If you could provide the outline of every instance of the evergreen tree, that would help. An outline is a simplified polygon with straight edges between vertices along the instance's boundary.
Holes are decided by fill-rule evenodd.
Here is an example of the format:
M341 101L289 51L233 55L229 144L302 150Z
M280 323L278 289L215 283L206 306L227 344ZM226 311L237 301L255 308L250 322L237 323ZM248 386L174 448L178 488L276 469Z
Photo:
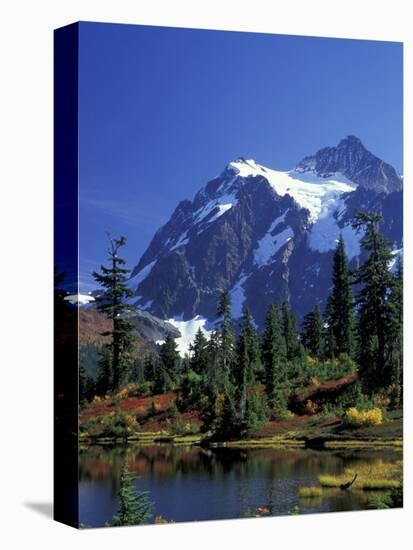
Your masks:
M159 358L154 358L153 363L153 392L156 394L163 393L172 389L173 385L173 382L164 362Z
M245 420L245 425L248 430L253 430L262 426L267 420L267 405L265 396L261 394L259 384L254 383L248 389L247 402Z
M232 329L231 298L227 289L223 289L219 298L217 312L218 318L221 318L220 325L220 357L221 367L225 377L229 378L234 358L234 335Z
M195 372L199 374L205 374L207 369L208 363L208 341L200 327L194 338L193 342L190 346L191 355L190 360L190 368Z
M136 383L140 384L145 382L145 361L144 361L140 358L133 360L133 364L132 369L130 373L129 380Z
M336 357L343 352L351 356L354 350L354 311L350 272L345 247L343 236L341 234L334 254L333 261L333 272L332 276L333 288L328 300L327 321L332 336L331 347L331 354Z
M247 308L243 313L241 333L238 340L236 359L234 363L233 376L235 391L236 423L238 428L251 428L257 426L265 414L265 406L264 401L259 394L259 387L256 381L256 373L260 366L259 350L256 332L252 323L252 318Z
M314 358L322 358L324 350L324 333L323 320L318 303L314 310L306 315L303 320L303 325L302 342L305 347Z
M286 350L286 354L287 360L291 360L299 356L301 352L299 344L297 331L296 326L296 321L295 317L288 304L285 301L282 306L282 333L284 338Z
M120 481L119 498L119 508L116 514L113 518L111 525L116 526L138 525L146 522L151 517L153 505L148 496L149 492L136 492L134 485L134 481L135 477L129 471L126 459L122 472Z
M281 397L280 386L283 380L286 360L286 351L285 340L282 335L281 322L278 310L273 303L269 308L265 324L261 347L261 354L265 372L265 378L266 392L268 403L271 408L280 407L284 408Z
M360 374L364 387L370 391L387 386L391 381L391 365L388 359L387 353L391 328L391 317L392 309L389 295L393 285L393 278L389 269L392 256L388 243L379 230L379 224L382 219L379 215L374 214L358 213L355 218L354 227L358 230L365 230L361 242L362 246L368 256L364 264L359 267L354 274L354 284L361 286L356 298L358 309L359 335L360 341L358 361L360 365Z
M112 380L112 390L117 390L130 365L131 359L130 353L133 340L132 334L134 326L132 321L126 315L130 308L125 302L127 298L132 297L133 293L127 285L129 270L124 267L126 261L119 256L119 251L126 243L126 238L113 239L108 233L109 245L108 251L109 267L102 265L100 273L93 272L94 279L105 289L105 295L98 305L98 309L112 321L112 330L103 335L111 336Z
M155 354L153 353L147 353L144 358L144 379L150 382L153 382L155 376L156 358Z
M236 408L235 389L232 383L227 379L225 382L222 393L222 406L220 414L217 420L217 434L221 437L226 437L231 436L238 432L238 417Z
M181 360L175 340L171 333L167 333L165 340L165 342L161 345L160 354L159 354L161 362L170 379L175 383L177 383L180 372Z
M87 377L86 372L83 365L81 364L80 363L79 370L79 404L80 404L84 403L87 399L86 394L87 390L86 385L86 381Z
M390 326L389 345L389 359L391 371L390 380L392 385L391 404L394 407L400 406L403 398L403 267L400 257L397 262L395 273L393 277L393 283L391 293L389 299L389 303L391 310Z
M324 354L326 358L333 359L335 358L335 353L336 347L334 333L332 324L329 322L332 316L331 307L331 293L327 299L324 316L325 321L324 326L324 339L325 343L324 348Z
M112 351L111 346L105 346L100 353L99 366L98 379L97 377L96 390L98 395L103 396L107 394L111 390L113 386L112 373Z

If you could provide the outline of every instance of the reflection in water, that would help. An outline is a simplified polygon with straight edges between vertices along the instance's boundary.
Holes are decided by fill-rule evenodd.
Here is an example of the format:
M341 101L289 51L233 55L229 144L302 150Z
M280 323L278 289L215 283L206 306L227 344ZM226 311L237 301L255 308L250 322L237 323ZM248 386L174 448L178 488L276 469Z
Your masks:
M336 489L324 490L322 499L302 501L298 496L298 487L317 483L319 474L340 475L346 467L375 462L381 459L389 460L400 459L400 454L389 452L346 453L305 450L249 449L203 449L199 447L178 447L160 444L147 446L88 446L80 451L80 522L89 526L102 526L111 519L117 508L120 477L123 463L127 456L130 471L137 475L136 486L138 490L148 491L155 504L154 514L175 521L222 519L244 517L248 510L254 510L259 506L269 506L273 516L286 514L298 504L302 513L366 509L368 494L355 490L344 492Z

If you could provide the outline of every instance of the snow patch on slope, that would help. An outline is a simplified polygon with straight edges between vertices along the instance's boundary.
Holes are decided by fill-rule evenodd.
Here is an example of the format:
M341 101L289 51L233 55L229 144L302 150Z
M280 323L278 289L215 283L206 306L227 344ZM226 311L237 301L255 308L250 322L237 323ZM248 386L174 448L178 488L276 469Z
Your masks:
M273 221L268 231L264 236L264 237L257 242L257 247L254 251L254 263L260 267L271 263L271 260L280 249L290 240L294 237L294 233L291 227L284 228L284 229L274 235L274 231L276 230L277 226L284 222L288 210L281 216L280 216Z
M198 224L202 222L212 213L216 210L216 211L211 218L206 220L206 223L209 223L215 220L221 216L230 209L237 204L237 199L233 193L227 193L214 199L209 202L204 206L197 210L194 214L194 224Z
M234 319L239 319L242 315L243 305L246 299L244 290L243 285L249 276L242 273L237 282L233 287L230 293L232 305L232 315Z
M357 232L351 225L347 224L343 227L338 226L339 219L345 207L343 200L335 200L332 198L326 201L317 220L310 229L308 244L310 249L323 253L335 249L341 233L344 239L346 251L349 261L360 254L361 250L360 242L363 236L363 232Z
M149 275L157 260L154 260L143 268L133 277L129 279L128 284L133 290L137 290L137 289L143 280Z
M167 321L178 329L181 335L181 336L175 339L180 356L184 357L186 353L189 353L189 348L199 328L200 328L206 337L209 338L211 331L206 329L207 320L203 317L199 315L190 320L186 321L182 320L182 316L172 318ZM165 341L157 341L156 344L161 344Z
M179 238L175 245L171 248L170 247L170 251L172 251L178 248L178 247L183 246L189 242L189 240L187 236L187 231L185 231Z

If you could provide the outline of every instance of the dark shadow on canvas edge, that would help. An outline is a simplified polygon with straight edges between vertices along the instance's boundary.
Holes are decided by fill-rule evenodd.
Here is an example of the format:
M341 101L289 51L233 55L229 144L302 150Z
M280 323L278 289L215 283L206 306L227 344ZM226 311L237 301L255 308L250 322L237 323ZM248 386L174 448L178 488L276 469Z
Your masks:
M53 503L51 502L23 502L24 506L36 512L41 515L50 519L53 519Z

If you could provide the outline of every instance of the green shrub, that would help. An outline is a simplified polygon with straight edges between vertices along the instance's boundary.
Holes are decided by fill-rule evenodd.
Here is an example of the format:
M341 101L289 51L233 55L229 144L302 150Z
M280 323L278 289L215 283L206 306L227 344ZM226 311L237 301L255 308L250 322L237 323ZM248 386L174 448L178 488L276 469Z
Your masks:
M110 437L121 438L126 438L138 431L139 425L135 417L119 411L112 411L110 413L92 418L88 420L80 425L80 431L83 437L100 438Z

